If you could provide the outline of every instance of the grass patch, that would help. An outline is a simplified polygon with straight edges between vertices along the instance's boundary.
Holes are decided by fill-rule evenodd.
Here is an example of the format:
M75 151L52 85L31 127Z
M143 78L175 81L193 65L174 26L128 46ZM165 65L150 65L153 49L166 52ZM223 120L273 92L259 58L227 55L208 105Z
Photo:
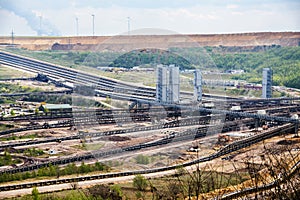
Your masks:
M15 127L14 126L13 124L1 124L0 122L0 131L4 131ZM0 140L4 139L5 141L5 138L0 138Z
M34 148L29 148L25 150L24 150L23 154L26 156L35 157L37 157L45 154L43 150Z
M184 174L178 177L174 175L170 176L166 176L162 178L155 178L147 181L147 187L144 191L140 191L135 187L134 187L132 182L125 182L119 184L109 185L102 184L98 185L85 189L77 189L76 184L78 183L71 183L72 190L61 191L44 194L39 194L39 200L50 199L63 199L61 200L74 199L82 200L85 199L110 199L107 195L111 195L112 190L124 198L121 199L137 199L138 196L145 200L150 200L158 194L161 195L161 199L168 199L176 193L177 197L173 199L183 199L188 198L187 189L189 184L191 184L191 180L189 175ZM214 188L228 187L228 185L235 185L249 179L246 174L241 177L234 173L224 173L212 171L204 171L200 173L203 179L201 183L201 187L203 190L200 194L206 193L204 191L211 191L208 189L214 186L220 186ZM28 200L33 197L29 195L16 199ZM151 189L150 184L155 188L155 194ZM183 182L177 183L180 178ZM214 181L210 184L207 184L208 181ZM203 178L210 177L210 179L205 179ZM192 192L192 196L196 195ZM193 189L195 186L193 184Z
M0 141L8 141L12 140L27 139L33 139L38 138L38 135L36 134L29 134L31 135L27 135L15 136L15 135L7 137L0 138ZM11 125L12 127L14 126L12 125Z
M104 145L104 143L85 143L85 142L78 145L76 145L70 146L73 148L83 150L97 150L101 149Z
M86 147L84 145L80 144L81 145L75 145L69 146L72 148L83 150L86 150Z
M29 87L30 86L22 86L18 84L1 83L0 84L0 93L15 93L32 92L38 92L42 91L41 89Z
M0 156L0 166L6 166L16 164L21 163L21 160L19 159L13 159L9 152L5 151L3 155Z
M19 78L27 78L35 76L33 75L32 74L17 70L7 67L6 67L2 65L0 65L0 79L4 79Z
M248 97L254 97L261 98L262 94L262 90L256 90L244 89L232 88L234 89L228 88L230 89L226 89L226 95L230 96L234 96L241 97L239 96ZM281 97L285 96L285 93L280 92L276 91L273 91L272 93L272 97L277 98L277 97Z
M5 173L0 175L0 183L3 183L13 181L18 181L30 179L39 179L42 177L58 177L68 175L74 175L84 174L92 172L103 171L109 171L109 167L105 165L98 162L94 164L85 164L83 161L80 166L76 166L75 163L68 164L68 165L63 168L60 168L60 167L56 165L56 166L51 165L47 167L41 168L40 169L29 172L21 172L13 174L7 174Z
M85 143L83 146L84 149L92 151L94 150L98 150L102 148L104 145L104 143Z

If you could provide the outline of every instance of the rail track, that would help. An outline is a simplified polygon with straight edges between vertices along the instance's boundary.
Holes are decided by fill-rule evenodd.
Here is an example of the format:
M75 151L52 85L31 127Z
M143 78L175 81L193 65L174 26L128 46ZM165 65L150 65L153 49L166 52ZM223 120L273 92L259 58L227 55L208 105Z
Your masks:
M224 125L213 125L201 127L193 130L184 131L176 134L171 137L164 138L160 140L153 142L149 142L146 144L142 144L126 147L123 149L115 150L104 152L94 152L78 156L72 156L65 158L61 158L53 160L48 161L43 163L26 166L23 166L3 171L0 171L0 174L5 173L14 173L33 170L33 169L37 169L42 167L49 166L49 164L56 165L64 164L76 161L88 160L96 157L101 157L114 154L119 153L126 151L141 150L139 149L146 148L166 144L172 141L174 142L179 140L183 140L189 138L194 138L204 137L209 130L209 134L222 132L226 132L232 130L234 126L236 126L240 123L236 121L237 122L229 122ZM36 141L29 141L21 143L16 143L4 145L3 144L2 148L15 147L17 146L28 145L51 142L58 142L64 140L70 140L88 137L96 137L133 132L154 130L165 127L166 128L176 127L179 125L175 123L171 123L160 126L147 127L123 130L110 131L99 133L95 133L93 136L91 133L78 135L79 136L72 136L61 138L52 139ZM203 125L203 121L199 120L196 124L197 120L190 121L192 122L185 121L184 124L189 126L198 124L199 122ZM250 119L246 120L243 122L251 123L255 123Z
M140 96L151 98L155 97L155 88L139 87L122 82L106 78L85 73L72 69L40 61L28 58L7 53L0 51L0 63L2 64L36 73L41 73L50 77L54 79L60 79L62 78L69 82L74 83L85 85L91 85L96 88L100 90L109 91L116 93L131 94L131 95Z
M155 88L138 87L118 81L92 75L62 67L47 63L27 58L6 53L0 51L0 63L2 64L36 73L41 72L54 79L58 79L63 78L70 82L86 85L90 85L98 91L104 91L103 95L110 94L127 100L129 99L133 101L138 100L148 103L152 103L155 96ZM246 147L263 140L285 132L298 130L299 121L282 117L253 114L254 113L245 113L201 108L197 110L203 114L218 114L229 115L235 118L249 118L284 123L289 123L279 127L245 139L237 141L224 147L219 151L209 156L178 165L152 169L124 172L104 174L91 176L84 176L80 177L30 183L5 186L0 186L1 191L9 190L64 183L98 179L121 176L151 173L175 169L180 166L189 166L201 162L205 162L214 159L242 148ZM204 137L208 127L206 126L193 131L178 133L174 135L170 135L166 138L156 141L127 147L123 149L104 152L93 152L94 154L90 154L79 156L75 156L64 159L51 160L51 161L8 170L0 172L1 173L13 173L32 170L51 164L55 165L84 160L92 158L96 155L100 157L128 151L133 151L165 144L167 144L172 141L179 141L189 137ZM247 101L236 99L227 99L232 103L238 103L247 102L245 107L253 105L255 103L261 103L268 106L270 103L277 104L283 101L288 101L299 100L300 98L274 98L264 100L260 99ZM64 127L74 126L75 122L71 120L53 124L46 124L33 127L27 127L22 129L16 129L17 131ZM76 122L79 124L91 125L94 123L98 123L95 118L83 117ZM114 119L125 122L130 119L121 116L114 116ZM89 135L82 134L81 136L97 137L104 133L92 133ZM123 133L123 130L118 130L115 132L108 132L104 134L118 134ZM167 128L178 126L177 122L172 122ZM191 125L197 122L185 121L186 124ZM103 123L108 123L109 119L102 119ZM225 101L227 97L219 97ZM9 134L12 130L8 130L5 134ZM79 136L70 136L67 140L73 137L81 137ZM152 130L148 127L145 127L145 130ZM188 108L183 106L177 106L181 108ZM232 124L226 128L235 126ZM125 97L123 94L129 94Z
M118 110L114 111L108 110L104 110L102 114L102 110L91 111L97 115L90 117L90 112L79 112L77 113L80 117L75 120L69 120L61 121L57 123L53 124L44 123L43 125L38 125L8 130L0 132L0 136L7 135L13 133L31 130L35 130L53 128L59 128L77 126L91 126L105 124L115 124L116 122L120 123L138 121L150 121L151 119L148 113L143 113L148 110L141 110L133 115L138 114L136 117L128 116L128 113L118 115L124 110ZM122 129L110 131L94 133L89 133L84 136L91 137L100 137L98 136L126 133L141 131L154 130L177 127L181 126L200 125L211 123L214 124L218 123L218 117L213 117L209 116L203 117L199 116L197 117L187 118L164 123L151 126L134 128L128 129ZM4 149L9 147L26 145L60 141L77 139L77 136L69 136L67 137L55 138L45 139L47 140L27 141L22 143L18 143L1 145L0 149ZM299 106L288 106L290 107L276 108L270 108L271 113L280 112L283 110L291 110L299 112ZM182 115L176 110L173 112L169 112L167 117L176 117ZM62 117L71 117L71 111L70 113L62 114ZM250 121L243 121L249 124L254 122ZM79 136L84 137L83 133L80 133ZM189 112L190 115L192 111L183 111L185 112ZM20 120L23 119L21 116Z
M84 176L73 178L65 178L53 180L33 182L29 183L16 184L12 184L3 186L0 186L0 190L3 191L13 190L20 189L52 185L57 184L69 183L85 181L90 180L102 179L140 174L147 174L165 171L178 169L180 167L185 167L193 165L202 162L206 162L227 154L249 146L253 144L257 143L265 139L281 134L286 133L294 129L294 124L286 124L282 126L262 133L258 135L234 142L228 145L221 149L217 152L205 157L200 158L192 161L181 164L170 166L151 169L132 171L112 173ZM77 161L76 159L72 161Z
M79 109L72 111L59 111L51 113L41 114L38 115L34 114L22 116L10 117L0 117L0 121L25 121L44 120L67 119L73 118L75 117L80 118L85 117L96 116L100 120L103 118L113 118L117 116L131 116L136 117L150 115L154 116L155 115L167 115L167 117L176 117L185 116L192 113L189 109L183 110L175 107L175 108L170 107L165 109L165 111L162 111L162 108L157 108L153 108L137 109L133 112L131 112L127 109L115 109L111 110L103 109L96 109L84 110L80 111ZM291 105L259 107L253 108L243 109L243 112L256 113L258 109L261 110L265 110L269 114L279 113L284 112L300 112L300 105L296 104L297 105Z
M123 94L128 94L132 96L128 96L122 98L127 99L133 100L136 98L145 97L140 100L154 99L156 94L155 88L147 87L139 87L123 82L107 78L85 73L72 69L33 59L1 51L0 52L0 64L7 65L11 67L17 68L35 73L42 73L48 76L52 79L63 79L69 82L93 87L101 91L111 92L112 94L116 94L121 95L116 97L122 97ZM296 100L300 100L300 98L281 98L259 99L251 99L247 100L243 99L238 99L225 96L221 96L209 94L202 94L206 98L212 98L221 100L225 100L231 103L239 103L246 102L248 107L256 103L265 103L285 101ZM192 94L190 93L182 92L182 94Z
M66 113L62 115L59 114L59 117L66 118L70 118L53 124L47 123L25 127L14 129L5 130L0 132L0 136L7 135L13 133L32 130L55 128L71 127L78 126L91 126L107 124L125 123L130 122L128 123L146 121L151 121L151 117L149 113L132 113L116 111L110 112L112 111L107 111L107 113L95 112L91 112L74 112ZM155 116L164 115L167 117L176 118L182 114L189 112L190 115L192 113L189 111L185 111L179 114L177 111L164 113L157 109L158 112L151 113L151 115L155 114ZM14 121L24 121L27 117L18 117L16 118L10 118ZM50 115L51 116L44 116L41 118L50 118L57 119L58 116L56 114L54 117ZM33 118L35 117L37 116L33 116Z
M168 117L178 117L182 115L186 115L192 111L188 110L182 110L174 108L146 108L142 109L137 109L132 112L127 109L111 109L113 110L105 109L74 109L71 111L59 111L51 112L43 114L37 114L39 115L34 114L22 116L10 117L0 117L0 121L24 121L43 120L47 119L52 120L64 118L68 119L69 118L78 118L96 116L99 120L103 118L110 118L126 116L131 116L136 117L150 115L165 115Z
M194 125L198 125L217 124L218 122L217 120L211 121L211 117L203 117L196 119L194 118L190 119L178 120L162 124L144 127L140 127L125 129L120 129L108 131L100 132L90 132L88 133L80 132L76 135L64 137L51 138L38 140L29 140L21 142L16 142L4 144L0 145L0 152L8 148L39 144L55 142L60 142L70 140L75 140L87 138L106 136L122 134L145 131L156 130L171 128L189 126ZM230 122L226 122L223 127L219 129L222 132L227 132L235 129L240 125L238 124L254 125L255 121L251 119L246 119L242 120L238 120Z
M151 119L147 110L148 109L141 109L134 113L122 112L126 110L103 110L81 111L75 112L73 113L69 112L61 113L57 113L53 115L22 117L16 117L3 120L11 120L16 121L20 120L33 119L48 118L53 119L60 118L71 118L71 120L65 120L54 124L50 124L46 123L42 125L38 125L8 130L0 132L0 136L23 131L34 130L53 128L59 128L86 125L84 126L93 125L110 124L130 122L137 121L150 121ZM180 126L193 125L202 124L197 121L197 117L192 124L193 119L181 120L169 123L157 125L155 129L152 125L152 130L172 126L169 124L180 123L176 126ZM284 110L291 110L299 112L299 105L289 106L281 108L272 108L265 110L271 113L280 112ZM176 109L173 111L167 111L167 117L177 117L183 115L187 113L191 114L191 111L187 110L182 110L181 113ZM159 107L158 109L153 109L154 112L158 111L156 114L159 115ZM123 130L119 130L115 132L128 132ZM70 117L76 116L75 121ZM204 119L206 120L211 120L211 117ZM203 124L208 122L202 122ZM151 129L149 126L147 129ZM138 128L141 130L144 128ZM135 131L135 129L132 130Z

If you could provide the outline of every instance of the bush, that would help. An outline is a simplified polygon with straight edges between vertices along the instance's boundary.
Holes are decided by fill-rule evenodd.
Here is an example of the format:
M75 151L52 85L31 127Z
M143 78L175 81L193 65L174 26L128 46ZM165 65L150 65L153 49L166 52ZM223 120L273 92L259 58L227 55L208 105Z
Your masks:
M33 200L38 200L39 198L39 192L37 188L35 186L32 190L32 194Z
M117 191L113 190L108 186L104 185L97 185L90 188L88 188L90 195L97 199L100 197L103 199L110 199L117 200L121 200L122 198Z
M149 164L149 157L147 156L142 155L138 155L136 158L136 163L139 164L145 164L143 165Z
M136 175L134 179L133 180L133 186L135 187L140 191L145 191L148 186L148 185L147 181L145 177L141 175Z

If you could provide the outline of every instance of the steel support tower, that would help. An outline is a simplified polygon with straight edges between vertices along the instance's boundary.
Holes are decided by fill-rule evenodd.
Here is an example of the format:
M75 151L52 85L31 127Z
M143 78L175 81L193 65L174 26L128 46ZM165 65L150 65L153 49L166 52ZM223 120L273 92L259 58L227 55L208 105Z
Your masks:
M175 67L175 65L163 66L165 65L158 65L157 68L157 74L156 95L156 99L158 102L174 104L172 103L178 103L179 101L180 90L179 89L180 86L179 67Z
M194 72L194 100L197 102L201 102L202 100L202 74L200 70L198 69L197 68Z
M272 98L272 70L269 68L264 68L263 71L262 88L262 98Z

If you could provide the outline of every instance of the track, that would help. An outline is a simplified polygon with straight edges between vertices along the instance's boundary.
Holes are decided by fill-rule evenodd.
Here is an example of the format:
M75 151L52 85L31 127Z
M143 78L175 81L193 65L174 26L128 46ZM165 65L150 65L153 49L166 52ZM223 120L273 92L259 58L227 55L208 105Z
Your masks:
M93 126L97 125L97 126L105 124L128 123L146 121L151 121L151 117L149 113L136 113L120 112L120 110L115 111L107 111L103 113L102 112L94 111L73 112L67 113L61 115L59 114L61 118L67 118L67 120L60 121L56 123L52 124L48 123L44 123L43 125L37 125L26 127L1 131L0 136L7 135L13 133L24 131L44 129L55 128L71 127L76 126ZM177 111L161 112L161 110L157 108L156 112L151 112L152 118L154 114L154 116L158 116L162 115L167 117L176 118L182 114L187 112L192 113L189 111L183 111L181 114ZM14 121L20 120L24 120L24 117L16 117ZM43 116L43 117L56 119L56 114L53 118L50 114L50 116ZM70 117L71 114L73 118L69 118Z
M152 103L155 96L155 89L152 88L138 87L117 81L84 73L47 63L5 53L0 51L0 63L13 67L37 73L41 72L55 79L62 78L70 82L86 85L91 85L99 91L98 95L103 95L110 94L124 99L134 101L138 100L148 103ZM273 129L258 135L237 141L231 144L226 146L218 152L206 157L179 165L153 169L126 172L114 173L91 176L86 176L74 178L46 181L24 184L5 186L0 187L1 190L8 190L55 184L98 179L121 176L151 173L175 169L180 166L189 166L201 162L205 162L219 157L263 140L285 132L298 130L299 121L283 117L261 115L250 113L244 113L227 111L212 109L199 108L198 111L203 114L220 114L230 116L234 118L249 118L284 123L290 123L282 126L277 129ZM0 172L2 173L14 173L24 171L34 170L50 164L57 165L94 158L93 155L101 157L129 151L134 151L142 149L170 143L172 141L180 141L192 137L204 137L208 127L203 127L194 131L182 132L157 141L127 147L123 149L104 152L93 152L94 154L90 154L70 157L63 159L52 160L48 162L37 164L27 166L23 168L18 168ZM52 128L73 126L77 122L68 121L55 124L46 124L33 127L28 127L24 130L32 130L44 128ZM268 106L270 101L277 105L281 101L300 100L294 98L278 99L249 100L247 106L250 106L254 103L262 102ZM77 124L87 125L91 125L98 122L93 119L87 118L87 120L78 118ZM125 122L130 119L121 116L114 116L115 119ZM229 99L234 103L241 103L243 100ZM170 127L175 127L179 125L175 121ZM97 137L100 133L94 133L90 136ZM109 119L102 119L103 123L108 123ZM177 106L181 108L189 108L182 106ZM186 122L186 124L191 125L191 122ZM232 123L229 127L233 127ZM152 130L147 127L145 129ZM17 131L23 131L19 129Z
M27 166L16 169L14 169L6 171L6 172L15 173L22 171L26 171L40 168L41 167L47 166L51 163L53 165L70 163L70 162L86 160L90 159L95 157L90 154L86 155L80 156L73 156L69 158L64 159L60 159L37 165ZM199 134L204 137L206 135L202 135L209 129L206 126L205 128L198 129L196 133L191 131L187 133L177 135L181 137L189 135L198 138L197 134ZM143 146L143 144L139 146L135 146L129 147L128 148L132 150L139 150L139 149L148 147L152 146L165 144L166 140L162 140L164 141L158 141L147 146ZM124 150L120 150L120 152L118 151L107 152L103 152L99 153L95 152L92 154L98 156L96 157L101 157L106 155L110 155L116 153L120 153ZM222 130L224 132L230 130L232 130L233 124L233 122L231 122L226 125L225 125ZM95 136L100 136L103 134L108 135L113 133L116 134L116 133L121 134L121 133L117 131L115 132L97 133L94 135L85 135L90 137ZM220 132L220 128L223 128L221 127L216 127L216 126L208 130L215 132ZM152 128L146 127L146 130L154 130ZM135 131L145 131L145 130L141 130L139 129ZM171 124L171 126L176 126L176 124ZM167 128L171 128L168 125ZM82 134L81 137L84 136Z
M156 93L155 88L145 87L138 87L131 84L126 83L103 77L93 75L85 73L72 69L40 61L22 56L15 55L13 54L0 51L0 64L7 65L11 67L17 68L35 73L42 73L48 76L52 79L65 79L66 81L92 87L102 92L102 95L116 94L116 98L121 98L133 100L136 98L141 98L141 100L154 100ZM232 97L221 96L208 94L204 94L204 98L211 98L228 101L232 103L236 103L247 102L248 107L256 103L261 103L276 102L294 100L300 100L300 98L282 98L260 99L249 99L249 100L230 98ZM130 96L122 96L127 93ZM189 94L191 93L186 93L182 92L182 94Z
M96 76L71 69L32 59L7 53L0 51L0 63L6 65L28 71L36 73L41 73L50 77L54 79L60 79L62 78L69 82L74 83L85 85L89 85L95 87L100 90L108 91L116 93L130 94L136 96L141 96L151 98L155 97L155 89L151 88L143 87L139 87L118 81L98 76Z
M9 148L23 146L40 144L47 143L56 142L60 142L70 140L75 140L82 139L86 137L90 138L93 137L97 137L113 135L124 134L136 132L155 130L166 129L171 128L188 126L195 125L204 125L212 123L213 124L218 124L217 120L213 121L212 122L210 117L201 117L203 118L194 119L196 118L191 119L187 119L170 122L158 125L151 126L126 129L121 129L109 131L101 132L94 132L87 133L81 132L77 135L65 137L52 138L39 140L32 140L21 142L16 142L4 144L3 143L0 147L0 151ZM219 128L220 132L227 132L231 130L235 130L235 129L238 125L242 123L244 124L251 125L256 124L254 123L256 122L251 119L246 119L242 120L238 120L231 122L226 122L224 126Z
M73 111L63 111L51 112L37 115L35 114L23 116L9 117L4 118L0 116L0 121L24 121L43 120L48 119L48 120L76 118L81 118L95 116L100 120L103 118L109 119L108 118L120 117L131 116L135 117L144 116L148 116L151 114L152 116L157 115L165 115L168 117L178 117L182 115L186 115L192 111L188 110L182 110L170 108L164 108L158 107L160 108L153 108L137 109L133 111L129 111L128 109L111 109L113 110L105 109L73 109Z
M229 122L224 125L213 125L201 127L197 129L193 130L184 131L163 139L154 142L150 142L146 144L141 144L128 147L122 149L103 152L94 152L86 154L79 156L70 156L66 158L61 158L48 161L43 163L30 165L28 166L24 166L3 171L0 171L0 173L14 173L32 170L47 166L50 164L55 165L65 164L70 162L86 160L96 158L93 156L101 157L118 153L121 153L125 151L132 151L139 150L143 148L154 147L154 146L166 144L172 141L173 142L180 140L184 140L194 138L204 137L209 130L210 135L213 133L226 132L233 129L233 127L238 125L240 122ZM111 131L100 133L95 133L94 137L104 136L108 135L129 133L131 131L144 131L155 130L161 127L153 126L155 127L150 127L131 129L123 131ZM26 144L26 145L33 144L52 142L57 142L62 140L52 139L47 140L35 141L30 141L22 143L18 143L10 144L6 145L6 147L19 146ZM83 135L66 137L60 139L68 140L82 138L89 136L91 137L91 134ZM179 125L172 123L168 125L162 125L166 128L176 127ZM248 123L254 123L254 122L248 119ZM200 120L199 122L204 123ZM187 125L191 125L190 123Z
M75 122L72 120L67 120L52 124L44 123L46 124L8 130L0 132L0 135L5 135L17 132L32 130L44 129L53 128L59 128L75 126L82 126L108 124L123 123L137 121L147 121L151 120L149 114L149 110L145 109L137 110L136 113L126 113L122 110L102 110L80 111L76 112L76 117ZM197 125L201 125L210 123L214 123L211 117L196 117L178 120L171 122L156 125L152 126L135 128L127 129L122 129L97 133L91 133L84 135L81 132L80 137L97 137L105 135L109 135L127 133L141 131L154 130L183 126ZM68 137L54 138L42 140L26 141L27 142L7 144L1 146L1 149L17 146L36 144L51 142L57 142L67 140L80 139L76 136L70 136ZM187 113L191 114L191 111L183 110L181 114L176 108L175 110L167 111L167 117L177 117L183 114L183 115ZM288 110L299 111L299 105L295 106L291 106L280 108L271 108L270 110L272 113L276 111ZM74 114L75 113L57 113L53 116L42 116L42 118L46 117L55 118L59 116L60 117L64 118ZM15 121L20 120L24 120L23 116L9 119ZM150 111L157 112L156 115L160 115L160 108L154 109L154 108ZM95 115L91 117L91 113ZM237 125L233 125L232 129Z
M151 111L151 116L158 115L167 115L167 117L172 117L187 116L192 112L189 110L182 110L170 107L171 108L165 108L164 112L161 108L157 108L153 107L155 108L137 109L133 112L131 112L127 109L112 109L114 110L100 109L81 110L67 111L61 111L50 113L35 115L37 114L28 115L24 116L8 117L0 117L0 121L23 121L46 120L51 120L70 119L76 117L78 118L96 116L100 120L103 118L113 118L117 116L132 116L136 117L141 116L149 116ZM300 112L300 105L293 105L292 105L260 107L244 109L243 112L255 113L259 110L265 110L269 114L280 113L284 112L287 113L296 112Z
M84 176L73 178L68 178L46 181L32 182L30 183L16 184L4 186L0 186L0 190L3 191L13 190L20 189L36 187L43 186L47 186L57 184L77 182L91 180L102 179L140 174L147 174L165 171L177 169L180 167L185 167L196 164L202 162L206 162L217 158L224 155L235 151L259 142L265 139L281 134L288 132L296 127L291 124L286 124L276 129L270 130L255 136L234 142L226 146L219 151L206 157L201 158L188 162L182 164L165 167L151 169L132 171L113 173L102 174L98 175Z

